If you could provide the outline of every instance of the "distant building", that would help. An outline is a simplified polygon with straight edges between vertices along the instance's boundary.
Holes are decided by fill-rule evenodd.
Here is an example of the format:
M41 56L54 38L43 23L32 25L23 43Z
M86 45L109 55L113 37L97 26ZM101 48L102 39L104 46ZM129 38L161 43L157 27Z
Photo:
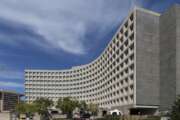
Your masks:
M23 95L23 94L16 93L11 91L6 91L0 90L0 112L8 112L14 110L17 103L19 103L20 99L20 97L24 96Z
M105 110L104 112L116 109L121 111L124 114L155 114L158 110L162 111L169 110L177 95L180 94L180 5L175 5L164 13L161 14L141 8L137 8L129 14L112 39L100 56L90 63L85 65L74 67L72 69L64 70L25 70L25 93L27 102L31 102L40 97L45 97L57 101L58 98L70 96L78 100L83 100L89 103L97 103L99 107Z

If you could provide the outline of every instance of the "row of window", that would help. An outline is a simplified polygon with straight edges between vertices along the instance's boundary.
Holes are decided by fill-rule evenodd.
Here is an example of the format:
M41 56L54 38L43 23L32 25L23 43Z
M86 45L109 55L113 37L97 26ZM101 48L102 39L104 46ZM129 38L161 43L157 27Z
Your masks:
M71 96L79 100L85 100L88 102L92 101L98 103L99 105L103 105L120 103L133 102L134 98L134 72L135 64L134 60L135 56L134 47L135 49L134 30L134 16L132 13L129 18L121 28L119 32L114 36L113 40L109 43L107 47L104 51L101 56L91 63L83 66L75 67L69 70L49 71L41 71L25 70L25 77L26 80L25 85L25 92L28 100L34 100L40 96L54 98L52 99L67 96Z

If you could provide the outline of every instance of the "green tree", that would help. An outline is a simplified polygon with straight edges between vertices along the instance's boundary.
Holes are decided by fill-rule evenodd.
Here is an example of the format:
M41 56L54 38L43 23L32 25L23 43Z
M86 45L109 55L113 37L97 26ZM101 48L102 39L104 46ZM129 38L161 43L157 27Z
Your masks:
M93 116L97 115L98 111L98 105L96 104L91 103L89 104L88 105L88 109L92 114Z
M47 115L48 111L48 107L49 108L53 106L53 101L49 99L45 98L40 98L36 100L32 103L36 106L36 110L41 117L41 119L45 119L43 118L47 117L48 113Z
M35 112L36 113L37 112L37 108L35 104L31 103L32 104L25 104L26 112L28 116L33 116Z
M56 105L57 108L62 110L63 113L67 114L70 119L72 117L72 113L75 108L79 106L79 105L78 101L74 100L73 101L70 97L66 97L62 99L60 98L57 102L57 107Z
M85 101L80 101L79 106L80 109L84 111L87 111L88 106L87 105Z
M21 102L17 104L15 109L18 113L19 114L26 114L28 116L33 116L33 115L36 111L36 106L34 104L30 104L23 102Z
M16 112L18 112L18 114L25 114L26 112L26 107L24 102L21 102L17 104L15 108Z
M173 106L172 105L171 119L172 120L180 120L180 96L178 96Z

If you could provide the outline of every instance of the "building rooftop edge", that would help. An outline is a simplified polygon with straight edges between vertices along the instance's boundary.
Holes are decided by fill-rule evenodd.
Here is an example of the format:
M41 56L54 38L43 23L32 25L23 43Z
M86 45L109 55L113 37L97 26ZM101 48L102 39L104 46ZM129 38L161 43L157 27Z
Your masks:
M137 6L133 9L138 10L151 14L158 16L162 15L161 14L157 12L141 7L137 7Z
M109 47L109 45L114 38L114 36L112 36L112 38L105 48L104 49L100 55L97 56L99 57L97 57L89 63L81 65L75 66L69 67L71 68L60 69L54 70L56 69L26 69L24 70L25 72L28 71L26 72L31 71L42 71L46 72L47 71L58 72L69 71L77 69L83 67L87 66L92 63L96 61L101 55L102 54L103 54L107 47L108 45ZM130 9L127 15L127 18L126 16L122 23L118 28L117 31L119 31L119 30L122 26L126 20L130 15L131 14L136 11L138 10L141 11L151 14L158 16L162 15L161 14L157 12L155 12L151 10L141 7L137 6L135 6L131 11ZM115 33L116 35L116 32Z
M9 93L16 94L22 96L24 96L24 94L16 92L17 91L4 90L0 89L0 93Z

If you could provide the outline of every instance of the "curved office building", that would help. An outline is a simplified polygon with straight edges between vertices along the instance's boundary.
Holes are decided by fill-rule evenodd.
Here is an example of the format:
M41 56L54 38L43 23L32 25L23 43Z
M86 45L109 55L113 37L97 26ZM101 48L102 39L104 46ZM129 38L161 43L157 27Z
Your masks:
M60 97L70 96L75 98L79 100L84 100L88 102L94 102L99 104L100 106L105 107L112 106L116 106L116 104L122 105L126 105L133 104L134 100L134 84L135 84L134 80L135 72L134 73L135 66L134 61L135 63L135 50L134 46L135 42L134 35L134 30L135 26L134 21L134 14L132 13L125 23L117 33L104 51L97 59L90 63L86 65L78 66L68 70L57 70L59 71L51 70L26 70L26 81L27 87L32 88L27 91L31 94L28 100L34 100L38 97L48 97L52 98L56 100Z
M160 14L147 10L140 8L136 8L134 11L130 12L128 16L118 30L110 42L100 56L96 59L90 63L85 65L73 67L71 69L63 70L37 70L29 69L25 70L25 89L26 99L29 103L40 97L44 97L52 99L56 101L60 98L69 96L78 100L83 100L89 103L94 103L98 104L99 108L107 110L118 109L125 113L135 113L140 111L153 112L159 108L160 104L160 64L159 59L160 49L159 45L160 31L159 27L160 19Z

